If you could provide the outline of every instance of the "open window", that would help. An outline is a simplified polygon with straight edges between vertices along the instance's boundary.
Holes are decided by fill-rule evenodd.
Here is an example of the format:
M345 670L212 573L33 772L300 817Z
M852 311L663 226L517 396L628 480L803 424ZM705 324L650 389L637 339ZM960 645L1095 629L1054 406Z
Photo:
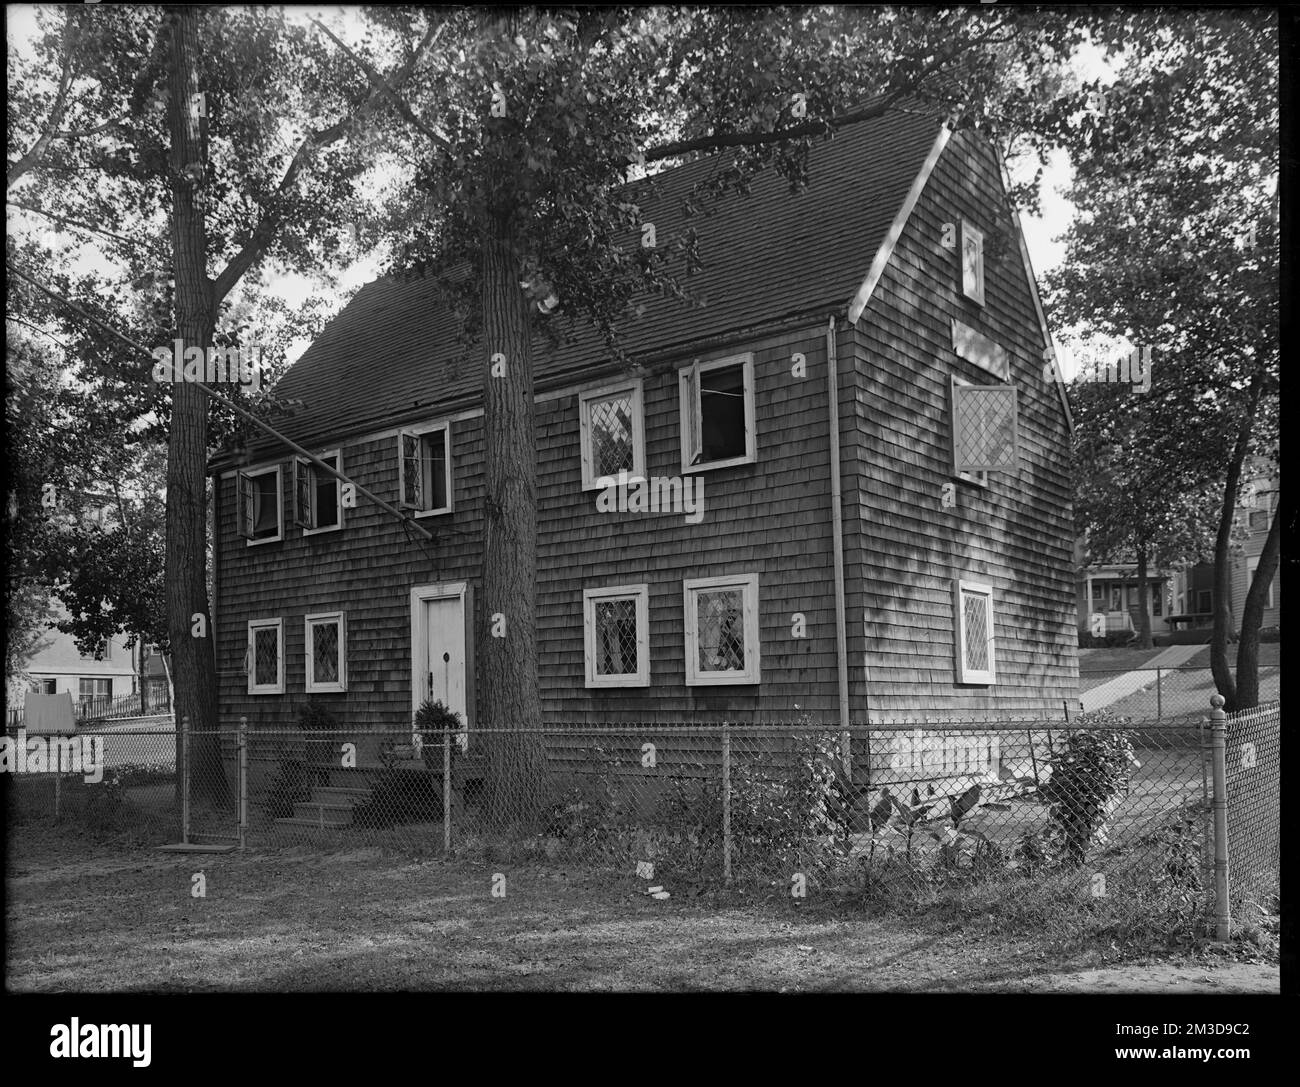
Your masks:
M601 480L645 477L643 404L641 379L636 380L583 393L579 397L580 417L580 438L583 490L601 489Z
M584 590L584 632L586 683L587 688L614 687L649 687L648 612L648 585L638 584Z
M284 694L284 668L283 619L249 620L247 627L247 646L245 660L245 668L247 675L247 693L251 695Z
M686 580L684 584L686 679L687 685L756 684L760 682L760 655L758 613L758 573Z
M305 616L305 648L306 690L310 693L346 691L346 626L344 612L331 612Z
M402 430L398 436L399 488L399 508L414 511L417 517L446 513L453 509L450 424L444 423Z
M985 302L984 249L984 234L963 218L961 224L961 252L962 292L964 296L983 306Z
M1016 471L1019 463L1018 424L1018 390L1012 385L977 386L954 376L950 382L950 395L952 430L953 474L973 482L986 482L988 477L980 475L991 471Z
M277 465L266 468L240 472L237 477L238 532L250 545L280 541L283 537L283 514L281 500L281 467Z
M954 583L955 648L956 652L956 682L960 684L990 685L995 683L995 649L993 592L990 585L971 581L959 580Z
M299 457L293 461L294 479L294 523L303 529L304 535L337 530L342 526L342 482L305 458ZM341 471L340 450L320 454L320 459L337 471Z
M756 456L753 363L752 354L747 354L703 362L697 362L679 372L680 413L682 437L682 471L699 471L755 462Z

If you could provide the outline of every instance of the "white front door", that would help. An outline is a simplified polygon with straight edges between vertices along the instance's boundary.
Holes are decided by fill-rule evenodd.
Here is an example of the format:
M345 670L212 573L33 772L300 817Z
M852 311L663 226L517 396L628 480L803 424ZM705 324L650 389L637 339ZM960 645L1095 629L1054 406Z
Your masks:
M463 583L415 587L411 594L412 622L412 709L413 715L425 698L440 702L458 714L467 727L471 723L472 709L470 663L469 622L471 599L468 587Z

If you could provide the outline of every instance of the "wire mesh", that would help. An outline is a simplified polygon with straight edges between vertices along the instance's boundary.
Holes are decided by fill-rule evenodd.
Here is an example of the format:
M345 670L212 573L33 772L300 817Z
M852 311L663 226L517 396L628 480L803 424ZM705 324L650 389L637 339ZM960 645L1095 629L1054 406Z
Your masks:
M1280 854L1280 703L1276 702L1227 716L1225 764L1228 808L1229 891L1233 916L1239 916L1251 909L1270 911L1269 901L1278 891Z

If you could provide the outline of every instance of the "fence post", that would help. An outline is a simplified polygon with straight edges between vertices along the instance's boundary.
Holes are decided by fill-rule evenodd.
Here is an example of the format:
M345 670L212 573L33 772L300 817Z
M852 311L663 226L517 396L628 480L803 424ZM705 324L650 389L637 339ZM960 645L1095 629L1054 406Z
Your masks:
M1214 795L1213 800L1215 848L1215 914L1216 940L1227 941L1230 936L1230 912L1228 870L1228 836L1226 774L1226 714L1223 709L1225 701L1222 695L1216 693L1211 698L1211 751Z
M242 851L246 846L247 822L247 716L240 716L237 738L238 755L237 770L238 819L238 848Z
M449 854L451 841L451 745L453 741L452 730L448 727L444 731L443 776L443 855Z
M1162 669L1157 668L1157 685L1156 689L1157 697L1157 718L1161 720L1163 716L1162 707Z
M1210 756L1209 735L1206 729L1206 721L1203 717L1198 720L1198 734L1202 779L1202 879L1204 887L1211 884L1213 842L1212 801L1209 781L1210 775Z
M181 773L181 842L188 844L189 840L190 820L190 769L189 746L189 720L188 715L183 715L181 719L181 758L182 762Z
M729 885L732 877L731 838L731 739L728 725L724 722L722 728L722 823L723 845L723 868L724 882Z

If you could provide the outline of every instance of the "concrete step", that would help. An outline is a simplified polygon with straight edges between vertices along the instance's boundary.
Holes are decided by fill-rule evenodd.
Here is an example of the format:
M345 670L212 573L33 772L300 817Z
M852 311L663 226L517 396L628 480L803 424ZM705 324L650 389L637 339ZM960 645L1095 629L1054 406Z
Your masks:
M294 818L306 819L318 825L346 826L351 825L353 808L351 804L332 804L309 801L294 803Z
M275 818L275 825L330 830L344 829L352 825L349 821L340 823L327 820L321 822L313 818L303 818L295 816Z
M367 788L344 786L315 786L309 802L330 805L348 805L353 807L366 802L371 798L371 790Z

